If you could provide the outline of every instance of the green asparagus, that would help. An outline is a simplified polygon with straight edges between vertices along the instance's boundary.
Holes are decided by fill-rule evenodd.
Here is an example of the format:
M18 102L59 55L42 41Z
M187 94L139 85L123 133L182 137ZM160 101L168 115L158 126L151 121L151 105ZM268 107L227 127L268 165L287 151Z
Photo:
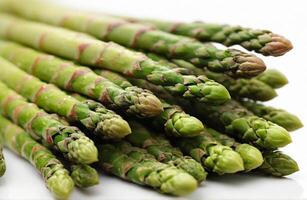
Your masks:
M197 102L189 102L183 99L173 97L162 88L140 79L131 80L133 84L150 90L160 97L165 99L170 102L179 104L199 118L203 120L212 127L228 134L238 139L238 141L252 144L261 149L273 149L285 146L292 142L291 138L287 130L274 123L254 115L238 102L234 100L232 100L222 105L210 105Z
M163 136L155 133L149 130L139 123L135 121L130 120L129 123L132 129L132 133L124 139L128 141L133 145L142 148L146 149L148 153L152 154L157 160L163 163L167 163L172 164L185 171L191 175L199 182L201 182L206 179L207 174L201 165L195 160L188 156L183 156L182 152L177 148L173 147L167 139Z
M262 73L265 75L259 75L259 77L250 79L243 79L245 78L236 79L232 78L232 77L222 73L218 73L205 69L201 69L196 67L192 64L186 61L178 59L173 59L169 61L165 58L152 54L147 54L151 59L167 64L172 67L180 67L188 70L184 73L195 75L204 75L211 79L224 85L228 90L231 94L232 97L241 98L247 98L255 100L266 101L270 100L277 96L276 92L270 85L266 84L265 80L267 76L273 76L270 70L269 72L266 71ZM277 85L278 80L274 81L271 81L273 85ZM279 77L277 74L275 80Z
M245 101L241 101L242 105L252 112L256 115L272 122L284 128L289 131L293 131L303 127L303 125L299 118L295 115L288 112L284 110L276 108L252 101L244 100Z
M262 72L265 68L263 61L255 56L236 50L231 49L227 50L223 50L210 46L203 45L202 43L190 38L171 34L157 30L142 24L131 23L122 19L109 16L105 16L101 14L97 15L80 11L76 11L56 5L46 4L36 0L29 1L29 3L22 6L18 0L9 0L7 6L9 11L16 14L29 19L67 28L73 30L90 34L102 40L115 42L124 46L151 51L171 57L183 58L207 67L213 70L224 71L235 75L248 76L256 75Z
M89 165L80 164L78 165L71 165L71 174L70 174L76 186L83 188L90 187L99 184L99 175L97 171Z
M257 52L267 56L280 56L291 50L293 47L290 41L284 37L267 30L252 29L238 26L234 26L201 22L183 23L185 22L174 22L159 20L146 19L126 18L129 21L138 23L149 24L155 28L168 32L180 35L187 36L198 39L198 40L208 42L218 42L228 46L236 45L240 45L248 50Z
M255 77L256 79L261 81L265 83L275 89L281 88L287 84L288 84L288 80L286 76L282 73L279 71L275 69L267 69L267 70L260 74L256 77Z
M244 164L244 168L245 172L247 172L257 168L261 166L263 162L263 158L262 154L257 148L253 146L248 144L244 144L236 142L235 139L232 138L213 129L209 128L207 128L205 134L214 138L215 140L223 145L231 147L233 149L240 154Z
M77 61L82 64L113 70L133 77L145 79L153 83L164 86L164 88L175 95L181 96L190 99L196 99L200 101L218 104L229 100L230 96L225 87L203 76L182 75L176 70L159 64L146 57L144 54L128 50L114 43L104 43L84 34L33 22L23 20L4 14L0 14L0 38L6 38L40 50L54 54L59 56ZM20 34L22 32L25 34Z
M36 104L48 112L55 113L61 116L65 116L72 121L80 122L93 133L105 138L122 138L131 132L128 123L112 111L100 106L94 101L89 101L81 102L66 94L54 86L42 82L36 78L19 69L12 64L0 58L0 68L2 73L0 73L0 80L29 100Z
M68 199L68 198L74 187L74 183L69 175L67 170L63 166L59 160L47 149L43 146L31 138L25 131L4 118L0 114L0 134L6 146L11 150L17 154L30 162L42 175L46 183L47 188L51 191L56 198L61 199Z
M193 158L199 162L209 171L211 171L221 175L228 173L235 173L244 170L244 164L242 159L240 155L229 147L220 144L211 138L205 135L200 135L192 138L179 138L174 140L175 145L179 147L185 154L189 155Z
M162 110L161 102L153 95L149 91L134 87L130 87L123 89L117 86L111 82L97 75L87 68L79 66L61 59L29 49L13 43L4 41L0 41L0 55L14 64L23 70L37 77L46 82L52 83L63 89L74 92L78 92L101 102L109 107L123 110L128 113L131 113L138 116L151 117L159 114Z
M165 164L157 161L152 155L147 153L144 149L137 148L133 151L127 152L123 151L126 145L131 151L131 145L123 142L118 143L100 145L100 164L101 168L110 173L121 178L128 180L137 184L149 186L154 188L158 190L163 193L179 196L186 195L194 191L197 187L197 181L189 174L171 164Z
M2 143L0 143L0 176L1 178L4 174L6 170L5 160L3 154L3 150Z
M178 106L169 104L162 99L160 100L163 104L164 111L159 115L153 118L152 124L160 131L164 130L166 134L170 136L181 137L192 137L200 134L204 129L202 122L196 118L191 116L186 113ZM132 86L132 84L124 77L116 73L106 70L95 70L95 72L104 77L108 79L118 85L124 88Z
M298 165L294 159L293 159L289 156L279 151L268 151L270 152L265 152L263 153L264 161L263 165L259 168L259 171L269 175L278 176L286 176L294 173L298 171L299 171L299 169Z
M92 163L98 160L98 152L93 142L81 132L78 128L69 126L63 124L52 116L39 109L35 104L28 103L24 98L8 88L0 81L0 113L5 116L9 117L9 118L29 132L32 138L62 153L64 157L73 162L80 163Z

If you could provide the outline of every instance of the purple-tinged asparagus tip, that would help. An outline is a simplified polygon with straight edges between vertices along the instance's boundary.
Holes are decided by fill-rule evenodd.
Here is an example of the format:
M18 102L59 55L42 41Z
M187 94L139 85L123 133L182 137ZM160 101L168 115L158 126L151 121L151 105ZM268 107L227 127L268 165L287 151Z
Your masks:
M262 48L260 50L261 53L265 55L277 56L281 56L285 54L286 52L290 51L293 47L292 43L287 39L284 37L277 34L271 33L270 36L271 34L272 41L268 43Z
M264 71L265 71L266 67L266 66L262 59L259 58L251 54L244 54L241 56L237 56L236 58L236 62L241 64L239 66L239 67L237 71L238 74L242 74L242 76L252 77L258 75Z

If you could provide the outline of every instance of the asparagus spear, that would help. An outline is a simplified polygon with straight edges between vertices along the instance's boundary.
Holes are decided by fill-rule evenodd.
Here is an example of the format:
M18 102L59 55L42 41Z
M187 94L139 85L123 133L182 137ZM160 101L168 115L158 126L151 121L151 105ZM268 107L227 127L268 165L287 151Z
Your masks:
M298 165L294 159L293 159L289 156L279 151L269 151L263 153L264 161L263 165L259 168L259 171L269 175L278 176L283 177L281 176L286 176L296 172L300 170L299 169Z
M104 138L122 138L131 132L128 123L112 111L107 109L93 101L89 101L81 102L63 92L52 85L46 84L16 67L12 64L0 58L0 68L2 72L0 75L0 79L11 88L15 90L23 96L48 112L56 113L61 116L67 117L71 121L81 122L85 127L94 133Z
M79 165L72 164L70 167L71 172L70 174L76 186L82 188L90 187L95 185L99 184L99 175L97 171L89 165L83 164L77 164Z
M293 131L303 127L303 125L299 118L295 115L284 110L276 108L252 101L244 100L245 101L241 101L242 105L252 112L256 115L263 118L273 122L279 125L289 131Z
M208 42L218 42L228 46L236 45L236 44L240 45L248 50L257 52L267 56L280 56L291 50L293 47L290 41L284 37L267 30L263 30L247 28L239 26L233 26L229 25L199 22L186 23L182 22L174 22L159 20L148 19L126 18L128 20L132 22L142 23L149 24L154 27L164 31L180 35L187 36L198 39L198 40Z
M222 145L218 143L210 137L204 135L200 135L192 138L183 138L185 139L179 138L174 140L174 144L180 148L185 154L189 155L199 162L209 171L215 172L220 175L230 173L235 173L244 170L243 160L240 155L229 147Z
M129 142L133 145L142 148L146 149L148 153L152 154L157 160L163 163L167 163L172 164L185 171L194 177L198 182L202 182L206 178L207 174L201 165L195 160L188 156L183 156L182 152L177 148L173 147L167 139L163 136L155 133L149 130L139 123L130 119L129 123L132 129L132 133L124 139Z
M183 58L199 64L204 65L213 70L224 71L232 74L246 76L252 76L258 74L264 70L265 66L262 60L253 55L231 49L227 50L223 50L213 47L209 47L197 41L187 37L179 36L153 29L145 25L133 23L118 18L90 13L80 11L76 11L56 5L42 3L36 0L32 1L25 5L20 5L19 1L10 0L8 3L8 10L21 16L29 19L67 28L73 30L90 34L102 40L113 41L124 46L151 51L171 57Z
M2 143L0 143L0 177L3 176L6 170L5 160L3 154L3 150Z
M227 101L230 97L228 92L225 87L203 76L189 76L181 74L175 70L159 64L151 60L141 53L130 51L114 43L106 43L95 39L83 34L67 30L46 25L23 20L4 14L0 14L0 37L10 39L43 51L74 60L86 65L110 69L133 77L142 78L159 85L163 85L165 89L174 94L180 96L190 99L196 99L200 101L218 104ZM27 34L19 34L23 32ZM38 45L37 41L40 41Z
M257 168L261 166L263 162L263 157L261 152L255 147L251 145L243 143L239 143L235 141L236 140L232 138L213 129L209 128L206 129L207 132L204 132L205 135L209 137L213 137L215 140L223 145L228 146L235 150L238 154L239 153L243 161L244 165L244 170L247 172Z
M271 87L275 89L280 88L288 84L288 80L286 76L282 73L279 71L275 69L267 69L267 70L260 74L256 77L255 77L256 79L261 81L265 83Z
M51 191L56 198L61 199L68 199L68 198L74 187L73 181L66 170L61 163L50 151L40 144L31 138L25 131L4 118L0 114L0 135L3 139L6 146L11 150L31 163L42 175L46 183L47 188Z
M50 115L41 110L34 104L29 103L22 97L8 88L0 81L0 113L8 117L17 124L18 124L30 133L32 138L62 153L64 157L73 162L80 163L92 163L98 160L98 153L93 141L84 135L78 128L65 125Z
M79 66L61 59L24 47L14 43L4 41L0 41L0 55L14 64L23 70L37 77L46 82L52 83L63 89L74 92L78 92L101 102L105 105L107 105L112 108L124 110L125 112L134 114L134 115L146 117L151 117L159 114L162 110L161 102L151 93L149 91L134 87L133 86L122 89L111 82L97 75L87 68Z
M131 80L133 84L150 90L161 98L163 98L172 103L178 103L195 115L202 119L212 127L234 137L241 142L252 144L261 149L273 149L285 146L292 141L288 131L278 125L264 119L256 116L235 100L231 100L223 105L210 105L197 102L189 102L179 98L174 98L162 88L145 81L143 80L135 79Z
M121 142L119 143L106 144L100 146L100 153L101 159L99 159L101 168L110 173L114 175L127 180L133 182L137 184L149 186L154 188L158 190L163 193L179 196L186 195L192 192L196 189L197 185L197 181L189 174L179 169L173 165L169 164L162 163L155 160L153 156L147 153L144 149L136 148L132 151L131 145L125 142ZM129 148L129 152L125 152L125 148Z
M153 59L153 60L161 62L173 67L181 67L187 70L186 73L194 75L204 75L211 79L224 85L230 93L231 93L232 97L241 98L247 98L255 100L266 101L270 100L277 96L276 92L271 86L267 84L265 80L269 76L273 76L270 70L269 72L266 71L264 72L256 78L248 79L241 78L239 79L235 79L230 76L226 75L227 74L213 72L209 70L205 69L201 69L196 67L192 64L186 61L178 59L167 60L167 59L157 55L151 53L147 56ZM277 83L280 76L276 75L275 80L270 82L276 82L276 84L272 83L274 87ZM281 79L279 83L281 84Z
M160 131L164 130L166 134L170 136L181 137L192 137L201 133L204 129L202 122L196 118L191 116L186 113L178 106L169 104L160 98L160 100L162 103L164 111L159 115L153 118L152 125ZM106 70L95 70L96 73L108 79L114 83L124 88L133 86L125 77L124 77L116 73Z

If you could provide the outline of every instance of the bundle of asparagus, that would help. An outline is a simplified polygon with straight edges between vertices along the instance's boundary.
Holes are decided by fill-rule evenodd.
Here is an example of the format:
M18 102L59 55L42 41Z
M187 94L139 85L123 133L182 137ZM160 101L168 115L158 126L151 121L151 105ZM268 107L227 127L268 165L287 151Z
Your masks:
M250 51L272 56L281 56L292 48L291 42L283 37L269 31L226 25L212 24L200 22L188 23L130 18L82 12L38 0L26 0L25 4L17 0L0 0L0 122L0 177L5 173L5 165L2 152L2 144L30 162L42 175L45 180L47 188L59 199L67 199L75 185L82 189L99 184L98 169L137 184L151 187L162 193L179 196L191 193L208 177L216 175L257 172L273 176L287 176L299 170L297 163L279 149L292 142L289 132L296 130L304 126L298 117L284 110L268 106L258 101L267 101L277 97L277 90L288 83L286 76L277 70L268 69L264 71L266 67L262 60L252 54L232 49L222 50L207 42L216 42L229 46L238 44Z

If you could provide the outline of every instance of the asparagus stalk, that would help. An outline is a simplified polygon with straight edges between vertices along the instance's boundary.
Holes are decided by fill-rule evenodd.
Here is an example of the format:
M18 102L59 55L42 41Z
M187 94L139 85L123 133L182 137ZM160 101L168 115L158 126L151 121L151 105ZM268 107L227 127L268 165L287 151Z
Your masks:
M209 128L206 129L207 132L204 132L205 135L209 137L213 137L214 139L215 140L223 145L228 146L235 150L238 154L239 153L242 159L244 164L244 168L245 172L247 172L257 168L261 166L263 162L263 157L261 152L255 147L251 145L244 143L243 144L235 141L236 140L232 138L213 129Z
M276 108L252 101L244 100L245 101L241 101L242 105L252 112L256 115L265 119L273 122L284 128L289 131L294 131L302 127L303 127L303 125L299 118L295 115L284 110Z
M0 176L1 178L4 174L6 170L5 160L3 154L3 150L2 143L0 143Z
M243 160L240 155L229 147L220 144L211 138L205 135L200 135L192 138L183 138L185 139L179 138L174 140L174 144L180 148L185 154L189 155L193 158L199 162L204 166L206 170L211 171L220 175L230 173L235 173L244 170Z
M299 171L299 169L298 165L294 159L293 159L289 156L279 151L269 151L263 153L264 161L263 165L259 168L259 171L266 174L276 176L280 176L280 177L289 175Z
M124 139L129 142L133 145L142 148L146 149L148 153L152 154L157 160L163 163L167 163L172 164L181 169L185 171L191 175L200 183L206 179L207 174L201 165L195 160L188 156L183 156L182 152L177 148L173 147L167 139L163 136L155 133L149 130L139 123L135 121L130 120L129 123L132 129L132 133Z
M124 48L114 43L106 43L95 39L89 36L71 31L46 25L23 20L4 14L0 14L0 37L12 40L34 48L76 61L82 64L92 66L109 69L115 71L134 77L145 79L158 85L163 85L164 88L175 95L184 97L190 99L196 99L200 101L218 104L227 101L230 97L228 92L225 87L203 76L189 76L180 74L177 70L159 64L146 57L144 54L131 51ZM27 34L19 34L23 32Z
M216 42L224 44L226 46L239 45L243 47L248 50L257 52L267 56L280 56L291 50L293 47L290 41L284 37L267 30L255 29L247 28L239 26L233 26L229 25L199 22L186 23L182 22L174 22L159 20L147 19L125 18L130 21L139 23L148 24L163 31L164 31L180 35L187 36L198 39L198 40L208 42Z
M122 89L106 79L97 75L87 68L79 66L61 59L24 47L14 43L4 41L0 41L0 56L1 56L13 63L21 69L37 77L46 82L52 83L63 89L74 92L78 92L89 97L99 101L111 108L123 110L128 113L144 117L151 117L159 114L162 110L161 102L151 93L149 91L134 87L133 86Z
M238 141L254 145L260 149L273 149L285 146L292 141L288 131L276 124L259 117L253 114L238 102L234 100L232 100L222 105L210 105L197 102L188 102L183 99L175 98L173 97L162 88L145 81L143 80L135 79L131 80L133 84L150 90L160 97L172 102L178 103L198 117L203 120L212 127L220 131L232 136L238 140Z
M177 137L192 137L200 134L204 130L204 126L201 121L194 117L184 112L179 106L175 105L168 104L167 102L162 99L159 99L162 103L164 111L159 115L153 118L152 125L160 131L164 130L167 135ZM96 73L108 79L114 83L124 88L132 86L132 84L124 77L116 73L106 70L95 70Z
M71 174L70 172L70 174L76 186L81 188L85 188L93 186L99 184L99 175L98 173L94 168L89 165L81 164L77 164L79 165L72 164L70 167Z
M93 101L89 101L81 102L63 92L54 86L42 82L34 77L19 69L12 64L0 58L1 67L0 68L2 72L0 75L0 79L9 87L15 90L23 96L48 112L55 113L61 116L67 117L70 121L80 122L94 134L98 135L104 138L122 138L131 132L128 123L112 111L105 108L99 104Z
M74 187L73 181L66 170L58 159L46 148L31 138L25 131L4 118L0 114L0 134L6 146L11 150L31 163L42 175L46 183L47 187L57 199L68 199L68 198Z
M8 88L0 81L0 113L3 115L8 117L17 124L24 128L28 132L29 132L32 138L62 153L64 157L75 163L92 163L98 160L98 153L93 141L84 135L78 128L65 125L50 115L41 110L34 104L29 103L22 97Z
M278 81L281 85L281 81L276 80L282 78L278 75L276 75L275 80L277 81L271 81L270 85L266 84L268 76L272 77L274 76L271 71L266 71L261 74L255 78L250 79L246 79L242 78L236 79L232 78L232 77L222 73L218 73L205 69L201 69L196 67L192 64L186 61L178 59L167 60L167 59L157 55L151 53L147 56L156 61L161 62L173 67L181 67L187 70L185 73L196 75L204 75L211 79L224 85L230 93L232 97L241 98L247 98L255 100L263 101L267 101L272 99L277 96L276 91L270 86L272 85L274 86L278 84Z
M255 77L256 79L261 81L265 83L271 87L275 89L281 88L287 84L288 84L288 80L286 76L281 72L275 69L267 69L267 70L260 74L256 77Z
M141 49L151 51L171 57L181 58L189 60L193 62L198 63L202 66L204 65L213 70L224 71L235 75L250 76L258 74L264 70L265 66L262 60L253 55L231 49L227 50L223 50L213 47L209 47L197 41L187 37L179 36L160 31L141 24L131 23L125 20L118 18L90 13L80 11L76 11L56 5L45 4L35 0L30 1L27 5L21 5L18 1L10 0L8 3L8 10L16 14L29 19L38 21L57 26L60 26L77 31L87 33L102 40L109 41L113 41L127 47Z
M196 189L197 185L197 181L189 174L171 164L165 164L157 161L152 155L147 153L144 149L136 148L137 147L132 148L130 144L126 142L121 142L119 143L106 144L100 146L100 157L101 155L100 164L101 168L110 173L114 175L132 182L137 184L149 186L163 193L179 196L186 195L192 192Z

